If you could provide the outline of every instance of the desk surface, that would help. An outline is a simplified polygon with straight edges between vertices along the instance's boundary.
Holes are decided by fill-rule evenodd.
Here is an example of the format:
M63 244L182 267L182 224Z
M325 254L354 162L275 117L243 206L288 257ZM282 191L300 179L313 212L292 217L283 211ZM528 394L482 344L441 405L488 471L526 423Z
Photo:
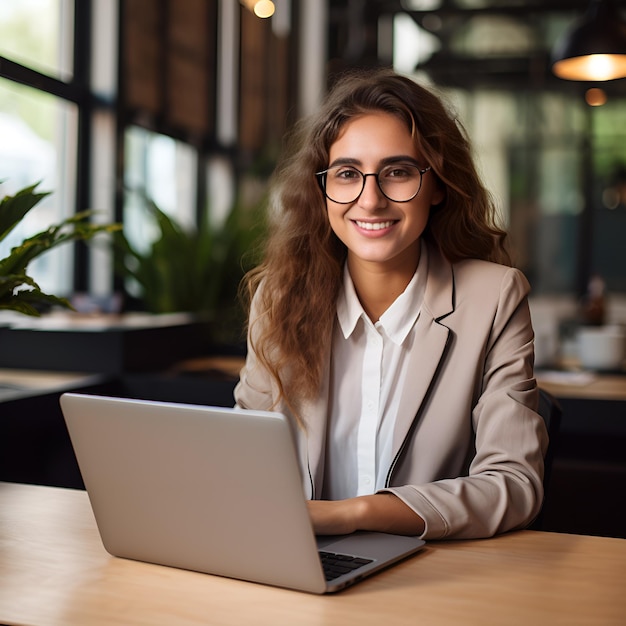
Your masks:
M582 371L547 370L537 369L535 373L539 385L544 388L558 398L573 398L599 400L626 400L626 374L612 374ZM178 373L186 373L216 375L237 379L240 371L245 363L245 358L240 356L210 356L190 359L178 363L172 370Z
M336 595L318 596L110 557L102 547L85 492L0 482L0 624L69 625L125 624L177 625L194 624L317 625L444 624L464 625L547 624L623 624L626 602L623 585L626 574L626 540L524 531L485 540L430 543L421 554Z
M558 398L586 399L595 400L626 400L626 375L618 374L604 374L588 372L573 372L543 371L539 370L535 372L537 380L540 386L548 391Z
M43 394L72 390L84 386L96 384L103 381L103 375L65 372L26 370L19 370L0 368L0 401L21 399Z

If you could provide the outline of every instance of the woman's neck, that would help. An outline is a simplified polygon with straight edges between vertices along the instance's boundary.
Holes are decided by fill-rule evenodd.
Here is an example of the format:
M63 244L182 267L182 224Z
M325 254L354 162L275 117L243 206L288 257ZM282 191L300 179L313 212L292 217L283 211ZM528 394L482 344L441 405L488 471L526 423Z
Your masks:
M377 322L383 314L404 291L415 273L419 260L419 254L414 264L384 265L377 263L370 263L348 257L348 267L356 293L363 308L372 322Z

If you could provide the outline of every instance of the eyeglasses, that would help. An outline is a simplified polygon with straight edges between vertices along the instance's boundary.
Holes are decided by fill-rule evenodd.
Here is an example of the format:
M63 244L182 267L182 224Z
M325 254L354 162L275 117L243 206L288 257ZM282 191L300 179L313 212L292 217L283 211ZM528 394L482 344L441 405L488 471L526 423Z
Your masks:
M364 173L352 166L346 165L337 165L315 174L322 190L328 199L339 204L349 204L355 202L360 196L364 189L367 177L372 175L376 179L379 189L386 198L394 202L407 202L416 197L421 188L423 174L430 170L430 166L422 169L412 164L396 163L385 166L377 173Z

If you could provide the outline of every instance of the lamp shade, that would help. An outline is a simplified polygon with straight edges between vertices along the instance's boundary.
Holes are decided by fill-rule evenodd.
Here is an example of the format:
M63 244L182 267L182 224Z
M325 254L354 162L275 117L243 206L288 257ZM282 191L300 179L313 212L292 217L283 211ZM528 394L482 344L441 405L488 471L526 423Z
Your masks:
M592 0L584 17L576 22L555 45L552 55L552 72L561 79L584 81L604 81L626 77L626 25L610 0Z

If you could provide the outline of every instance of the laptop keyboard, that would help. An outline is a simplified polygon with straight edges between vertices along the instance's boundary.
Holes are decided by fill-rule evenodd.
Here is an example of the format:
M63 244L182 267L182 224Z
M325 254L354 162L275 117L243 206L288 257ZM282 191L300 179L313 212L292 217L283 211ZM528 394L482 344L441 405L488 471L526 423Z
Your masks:
M339 554L323 551L319 552L326 580L331 581L344 574L346 574L372 562L372 560L343 554Z

